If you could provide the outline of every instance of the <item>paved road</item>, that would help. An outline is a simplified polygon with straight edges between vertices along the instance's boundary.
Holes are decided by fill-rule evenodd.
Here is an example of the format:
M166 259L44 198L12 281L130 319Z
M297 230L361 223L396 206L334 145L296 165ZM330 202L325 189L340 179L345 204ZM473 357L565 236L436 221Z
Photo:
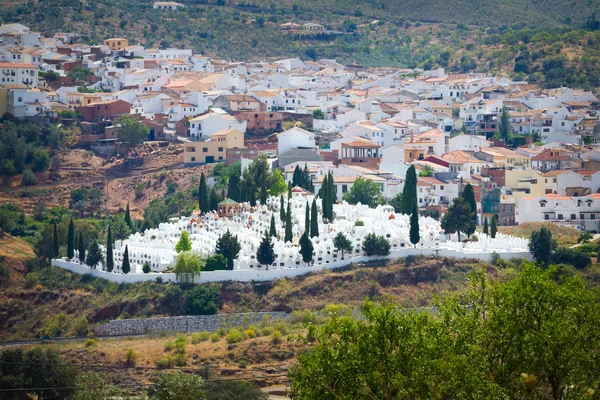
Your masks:
M590 242L592 241L596 241L596 240L600 239L600 234L594 234L591 239ZM579 243L574 245L573 245L569 248L576 248L582 245L583 245L583 243Z

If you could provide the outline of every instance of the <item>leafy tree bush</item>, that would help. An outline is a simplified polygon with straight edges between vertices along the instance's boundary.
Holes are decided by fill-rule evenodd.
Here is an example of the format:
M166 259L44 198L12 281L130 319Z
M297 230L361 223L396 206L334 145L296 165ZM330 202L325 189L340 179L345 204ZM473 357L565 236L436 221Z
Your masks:
M372 208L374 208L383 203L382 193L379 185L373 182L372 180L360 177L355 180L353 187L344 194L344 200L351 204L357 204L359 203L367 205Z
M189 236L188 232L185 230L183 230L180 235L180 238L178 242L175 247L176 252L178 253L190 251L192 250L192 245Z
M197 285L188 292L187 297L187 313L193 315L210 315L218 313L218 306L220 299L220 292L217 286L203 286Z
M556 250L551 256L551 262L557 264L567 264L571 265L577 269L583 269L589 267L592 263L591 257L589 254L573 249L561 247Z
M353 250L352 243L344 234L345 233L339 232L335 237L333 242L335 250L341 252L341 259L344 259L344 252L348 253L352 251Z
M557 245L556 241L552 237L552 232L544 226L539 230L535 230L530 234L529 249L533 256L534 260L542 266L547 266L551 259L553 251L556 249Z
M177 280L183 284L190 284L194 282L194 279L200 276L201 269L205 262L200 255L190 251L180 252L177 257L174 268Z
M193 374L187 375L179 371L178 371L173 374L164 373L159 376L154 387L153 399L162 400L189 400L187 399L203 400L207 399L202 378Z
M211 256L206 259L206 263L203 269L205 271L227 270L226 269L226 265L227 261L225 257L221 254L216 254L212 256Z
M389 241L385 237L377 235L373 233L369 233L363 238L362 243L362 247L364 252L366 256L385 256L389 255L391 247Z

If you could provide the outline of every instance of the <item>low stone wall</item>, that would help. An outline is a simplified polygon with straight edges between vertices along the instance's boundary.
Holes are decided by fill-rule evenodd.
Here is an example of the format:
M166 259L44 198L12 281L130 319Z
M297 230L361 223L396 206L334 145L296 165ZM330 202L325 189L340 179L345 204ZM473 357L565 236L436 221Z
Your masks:
M290 314L283 312L258 312L256 313L230 314L204 315L202 316L184 316L178 317L156 318L112 320L108 323L99 326L94 330L95 336L108 336L137 335L153 333L176 332L201 332L206 331L213 332L225 326L234 327L238 327L251 324L258 325L266 317L274 319L287 319Z
M198 284L226 281L238 281L242 282L261 281L269 281L284 278L291 278L313 272L344 267L353 263L362 263L383 257L368 257L364 256L350 258L330 263L314 264L310 266L302 265L292 268L271 268L267 270L263 268L256 268L248 270L219 271L201 272L199 279L194 280ZM147 281L155 281L158 276L165 282L177 282L175 274L171 273L126 274L93 269L78 263L55 259L51 265L81 274L87 274L120 283L129 283ZM476 259L484 261L491 261L492 252L476 251L459 251L451 249L405 248L392 251L389 256L383 258L392 260L404 257L418 255L444 257L463 259ZM531 253L527 251L505 251L497 253L504 259L515 258L521 258L532 259Z

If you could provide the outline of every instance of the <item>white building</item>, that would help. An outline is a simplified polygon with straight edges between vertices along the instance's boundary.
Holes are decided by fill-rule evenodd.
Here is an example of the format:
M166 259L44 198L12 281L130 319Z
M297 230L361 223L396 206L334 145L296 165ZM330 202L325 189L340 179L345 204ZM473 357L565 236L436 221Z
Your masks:
M566 196L559 194L548 194L544 196L538 197L525 196L520 199L518 205L516 219L517 223L550 221L559 225L572 227L581 230L596 232L600 232L600 194L596 193L586 196L574 197Z
M153 7L153 9L166 10L172 10L170 11L176 10L179 8L185 8L185 5L180 3L168 1L169 2L154 2Z
M38 88L38 68L33 64L23 64L0 62L0 84L19 84L24 85L29 88Z
M189 122L188 136L199 139L203 138L205 139L210 137L214 133L220 130L227 130L233 128L245 134L247 125L247 121L241 121L219 109L211 109L209 112L203 115L190 119Z
M317 149L314 133L305 130L299 127L293 127L277 135L278 141L278 154L283 154L294 148Z

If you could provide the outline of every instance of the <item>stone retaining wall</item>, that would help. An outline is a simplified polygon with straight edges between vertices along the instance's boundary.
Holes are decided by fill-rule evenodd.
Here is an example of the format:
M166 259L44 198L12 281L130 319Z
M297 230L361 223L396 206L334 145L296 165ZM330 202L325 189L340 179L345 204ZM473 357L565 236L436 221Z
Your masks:
M200 332L205 331L214 332L224 326L238 327L253 324L258 325L266 317L274 319L287 319L290 314L283 312L259 312L255 313L227 314L157 318L113 320L108 323L99 326L94 330L95 336L106 336L137 335L153 333L174 332Z

